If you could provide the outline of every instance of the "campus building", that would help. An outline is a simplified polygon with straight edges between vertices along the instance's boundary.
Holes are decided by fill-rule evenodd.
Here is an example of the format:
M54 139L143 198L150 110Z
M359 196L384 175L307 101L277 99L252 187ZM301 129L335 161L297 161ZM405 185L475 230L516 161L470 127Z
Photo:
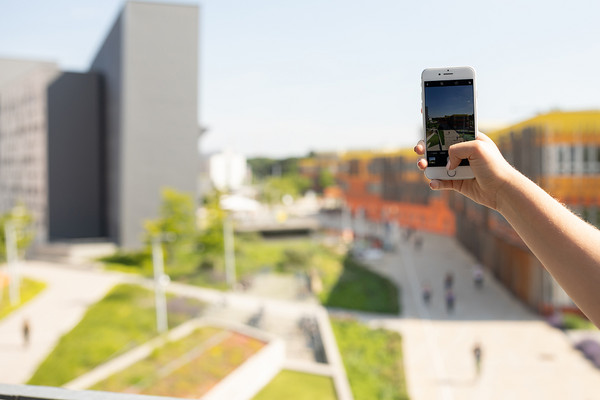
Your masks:
M26 206L34 218L36 243L44 242L47 237L46 221L47 215L47 154L46 150L47 132L47 102L46 89L59 73L59 68L55 63L29 60L0 59L0 213L5 213L20 203Z
M197 196L199 161L198 141L201 133L198 120L198 101L199 11L197 6L130 1L125 4L95 56L87 73L60 72L55 64L8 60L0 61L0 211L7 211L20 199L33 212L38 229L38 242L89 239L108 240L128 249L141 245L144 221L156 217L159 208L161 188L168 187Z
M505 157L510 163L562 203L593 225L600 226L600 127L600 111L583 112L556 112L538 116L490 134ZM510 290L524 302L543 313L547 313L557 308L564 309L576 308L571 300L552 278L501 215L458 195L453 195L450 204L456 215L457 238Z
M103 202L100 208L106 219L105 229L108 238L123 247L132 248L140 245L144 221L155 216L159 207L161 187L169 187L195 195L199 168L198 141L200 134L198 119L198 7L193 5L179 5L137 2L126 3L92 62L90 72L98 75L101 82L101 101L99 105L103 130L99 149L103 154L100 160L102 172L100 179L103 192ZM77 96L64 96L71 101L76 101ZM77 135L80 131L74 127L70 134ZM73 158L73 168L79 162ZM79 190L74 184L70 191Z
M412 150L405 149L396 151L361 151L347 152L341 156L337 180L344 196L346 205L351 213L374 223L392 223L400 227L437 233L451 235L455 232L454 216L447 204L447 193L433 192L428 188L425 177L416 167L417 158Z

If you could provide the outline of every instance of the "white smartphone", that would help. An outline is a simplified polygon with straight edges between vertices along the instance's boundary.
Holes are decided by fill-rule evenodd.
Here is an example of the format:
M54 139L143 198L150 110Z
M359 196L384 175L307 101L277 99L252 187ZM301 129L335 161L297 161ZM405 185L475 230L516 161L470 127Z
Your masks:
M467 160L463 160L457 168L450 171L446 169L448 158L448 148L453 144L475 139L477 134L476 97L475 70L470 67L448 67L444 68L427 68L422 73L422 109L425 137L425 155L428 165L424 174L430 179L469 179L475 178Z

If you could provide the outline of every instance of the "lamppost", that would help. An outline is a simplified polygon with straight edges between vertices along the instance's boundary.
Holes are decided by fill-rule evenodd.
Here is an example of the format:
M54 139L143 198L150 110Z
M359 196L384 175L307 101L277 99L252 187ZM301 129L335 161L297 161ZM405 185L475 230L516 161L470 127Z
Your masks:
M153 237L152 242L152 254L154 278L155 302L157 327L158 333L163 333L168 330L167 313L167 306L165 290L167 285L170 283L170 279L168 275L164 273L164 256L162 244L164 242L173 240L173 234L158 234Z
M235 289L236 279L235 261L234 241L233 222L231 212L230 210L225 210L226 215L225 216L223 228L224 232L224 248L226 280L228 285L231 289Z
M17 305L20 301L20 278L18 268L18 266L17 232L16 231L14 222L11 220L5 221L4 230L5 236L6 256L10 281L9 291L10 305Z

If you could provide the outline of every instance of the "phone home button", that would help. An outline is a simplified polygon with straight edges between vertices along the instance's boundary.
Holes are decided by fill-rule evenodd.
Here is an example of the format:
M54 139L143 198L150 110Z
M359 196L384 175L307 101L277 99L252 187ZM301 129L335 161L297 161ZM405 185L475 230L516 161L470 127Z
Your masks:
M457 172L456 170L447 170L447 175L450 177L455 177Z

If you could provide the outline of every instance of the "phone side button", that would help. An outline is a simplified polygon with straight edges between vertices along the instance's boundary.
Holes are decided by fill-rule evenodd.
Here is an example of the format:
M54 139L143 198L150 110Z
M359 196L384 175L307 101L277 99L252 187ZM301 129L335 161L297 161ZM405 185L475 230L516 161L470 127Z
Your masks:
M447 175L450 177L454 177L456 176L456 172L458 171L454 170L447 170Z

